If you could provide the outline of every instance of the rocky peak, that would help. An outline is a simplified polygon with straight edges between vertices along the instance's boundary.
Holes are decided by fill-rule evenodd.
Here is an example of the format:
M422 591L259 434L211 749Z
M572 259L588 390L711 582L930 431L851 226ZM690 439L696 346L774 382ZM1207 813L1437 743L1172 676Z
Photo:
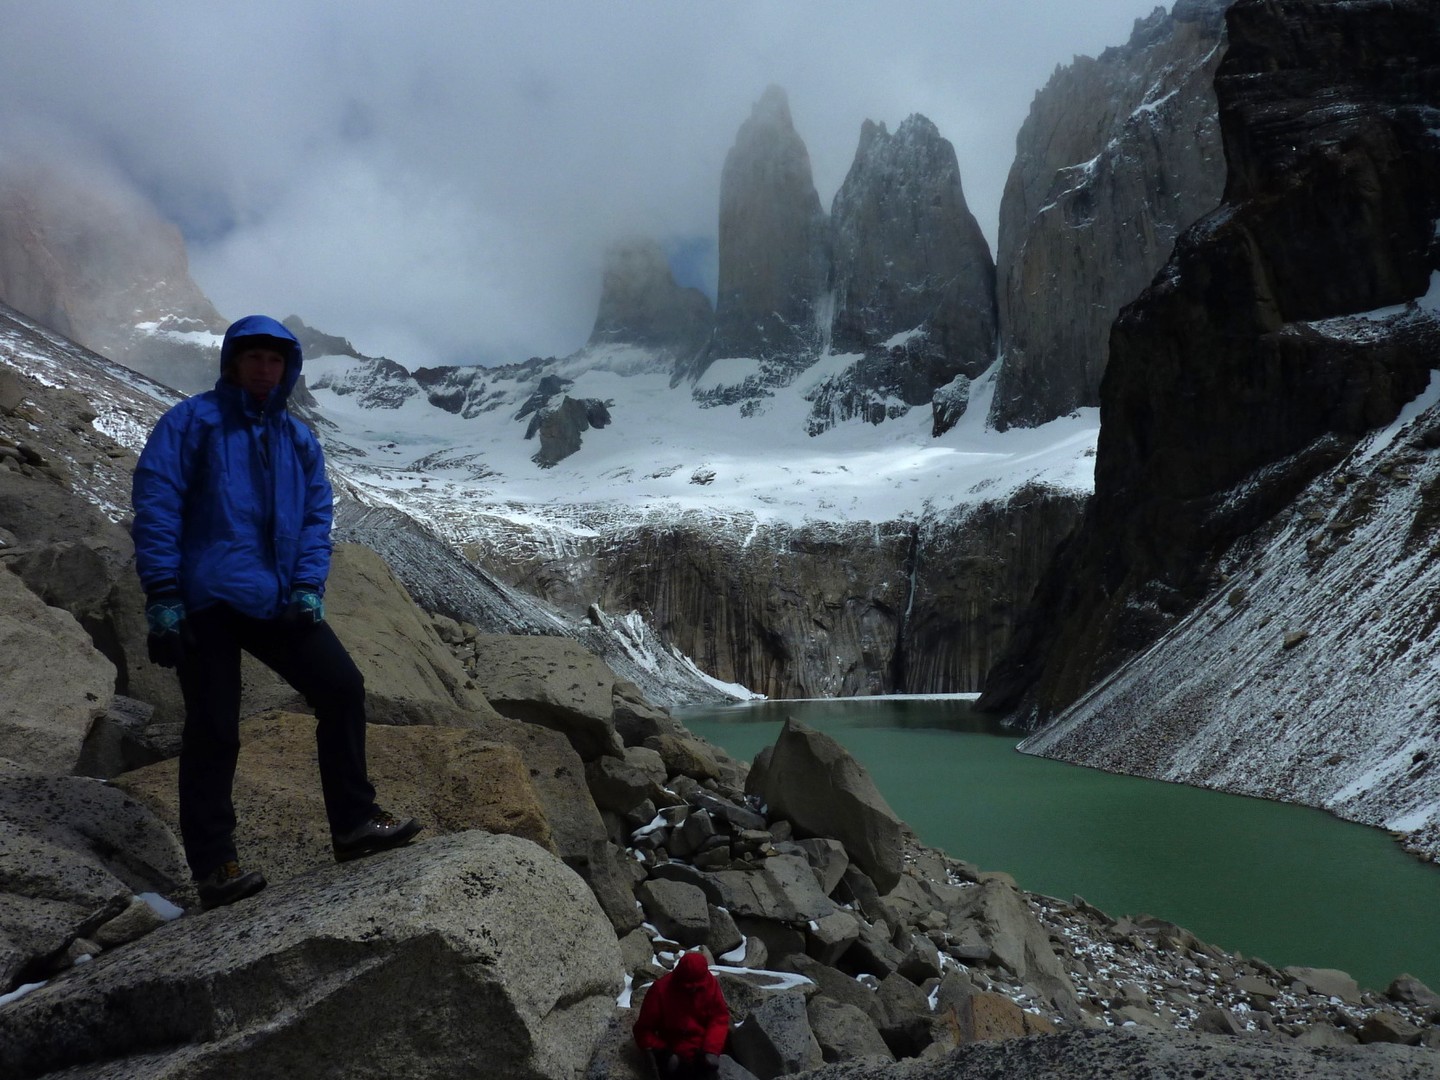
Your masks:
M993 360L996 330L994 265L987 242L965 201L955 150L926 117L914 113L891 136L883 123L864 122L854 162L834 201L831 213L834 311L830 346L834 351L866 354L840 386L818 393L811 423L812 431L859 412L872 416L897 399L908 406L931 404L934 391L959 376L970 378L980 374Z
M212 356L185 344L178 334L196 331L222 332L226 323L190 277L185 246L178 228L160 218L152 206L114 177L42 156L23 161L13 160L0 169L0 300L93 350L181 389L194 391L212 384L217 373Z
M739 131L723 167L719 221L719 278L715 334L708 358L812 355L819 339L817 316L818 300L824 290L828 259L825 216L814 186L808 152L792 121L784 90L774 85L766 90ZM703 360L694 370L697 375L707 362Z
M655 240L633 239L613 245L606 253L600 302L589 345L630 344L671 351L682 364L692 360L708 339L714 316L709 300L698 289L681 287L675 281L665 255Z
M1138 296L1169 257L1177 235L1219 202L1225 176L1212 80L1224 51L1223 0L1182 0L1167 15L1162 7L1137 21L1130 41L1095 58L1081 57L1058 71L1037 95L1017 140L1017 155L1002 198L998 257L1000 337L1004 361L990 416L996 427L1037 424L1099 402L1099 388L1109 352L1109 328L1122 307Z
M966 203L954 148L927 118L916 113L905 120L892 137L883 124L864 122L855 160L832 204L835 304L832 345L835 350L864 349L924 324L956 372L977 376L993 358L995 328L994 265L987 242Z

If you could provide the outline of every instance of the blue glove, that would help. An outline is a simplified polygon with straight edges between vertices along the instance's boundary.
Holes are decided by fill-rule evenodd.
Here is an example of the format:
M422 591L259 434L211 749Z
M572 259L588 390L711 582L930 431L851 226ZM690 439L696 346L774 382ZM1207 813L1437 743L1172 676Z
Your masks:
M324 602L317 589L308 585L297 585L292 589L289 601L279 618L287 626L306 628L312 628L325 621Z
M179 593L168 591L148 596L145 611L148 629L147 650L151 662L166 668L176 668L182 661L187 651L194 649L195 641L187 616L184 602Z

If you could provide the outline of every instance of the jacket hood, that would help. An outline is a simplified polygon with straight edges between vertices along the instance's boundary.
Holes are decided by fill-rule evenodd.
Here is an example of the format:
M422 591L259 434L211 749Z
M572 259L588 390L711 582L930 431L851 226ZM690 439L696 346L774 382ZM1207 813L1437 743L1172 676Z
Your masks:
M709 968L705 955L697 951L684 954L680 959L675 969L675 980L682 985L692 986L703 983L709 974Z
M267 402L267 408L283 408L300 377L303 361L301 345L295 335L279 321L265 315L248 315L234 322L227 329L222 343L220 355L220 379L225 380L227 370L236 353L248 343L243 339L264 337L266 346L277 350L285 356L286 364L284 377Z

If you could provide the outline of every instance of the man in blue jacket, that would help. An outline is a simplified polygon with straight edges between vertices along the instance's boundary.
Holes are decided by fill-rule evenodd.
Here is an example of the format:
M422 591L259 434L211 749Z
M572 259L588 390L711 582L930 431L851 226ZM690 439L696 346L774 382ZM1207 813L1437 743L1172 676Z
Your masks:
M346 860L407 843L421 828L413 819L398 819L379 808L366 772L364 679L324 618L323 594L330 566L332 498L320 445L309 429L287 412L287 401L302 372L300 343L284 325L266 316L247 316L228 327L221 350L221 376L214 389L173 406L157 423L139 460L132 487L137 568L147 599L150 660L178 671L186 713L179 767L180 820L184 848L204 908L232 903L265 888L262 874L240 869L234 842L233 781L239 748L240 656L244 649L278 673L313 705L321 782L336 860Z

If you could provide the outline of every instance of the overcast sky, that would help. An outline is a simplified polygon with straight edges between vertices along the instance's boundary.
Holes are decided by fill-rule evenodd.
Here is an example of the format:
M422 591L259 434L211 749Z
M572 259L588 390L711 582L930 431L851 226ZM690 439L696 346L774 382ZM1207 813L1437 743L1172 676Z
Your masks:
M250 0L245 5L196 0L0 0L0 156L26 144L14 132L52 131L137 185L187 236L193 275L227 319L252 312L290 315L406 364L520 361L532 355L564 355L584 344L594 319L604 246L623 235L648 234L667 246L681 278L713 294L720 172L738 128L768 83L782 85L812 162L817 192L827 209L850 164L865 118L896 128L910 112L923 112L956 147L968 202L994 248L1000 195L1029 103L1057 65L1125 41L1151 0L945 0L905 3L702 0L466 0Z

